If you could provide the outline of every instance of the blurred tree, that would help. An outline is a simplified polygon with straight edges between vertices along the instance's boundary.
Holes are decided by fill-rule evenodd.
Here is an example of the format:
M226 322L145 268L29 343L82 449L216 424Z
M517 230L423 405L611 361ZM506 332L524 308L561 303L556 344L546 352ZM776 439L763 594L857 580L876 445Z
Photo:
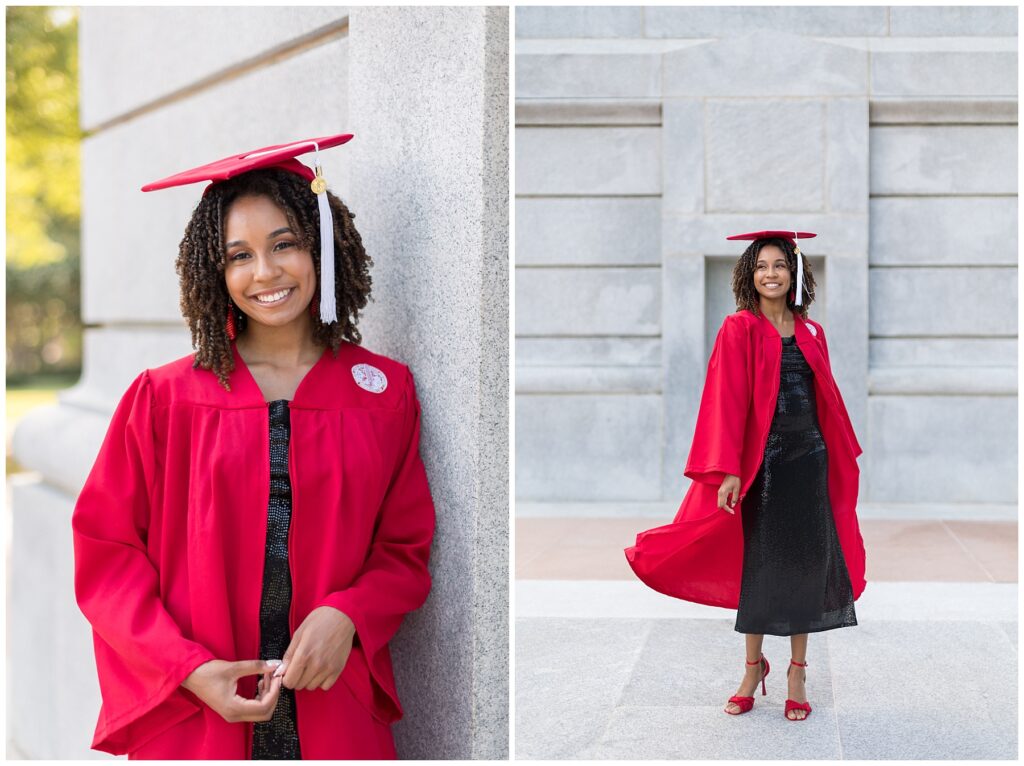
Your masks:
M77 14L73 9L33 6L7 6L6 11L6 76L7 80L6 169L7 242L6 251L7 310L7 381L42 372L67 372L81 369L81 339L79 262L80 240L80 144L82 137L78 115Z

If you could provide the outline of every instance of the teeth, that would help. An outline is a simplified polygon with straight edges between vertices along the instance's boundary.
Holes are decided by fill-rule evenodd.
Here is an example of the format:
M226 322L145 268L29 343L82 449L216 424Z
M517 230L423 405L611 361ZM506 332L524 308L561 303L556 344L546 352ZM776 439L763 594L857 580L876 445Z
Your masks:
M290 288L289 288L270 295L260 296L256 296L256 300L260 302L267 303L273 302L279 300L285 296L290 292Z

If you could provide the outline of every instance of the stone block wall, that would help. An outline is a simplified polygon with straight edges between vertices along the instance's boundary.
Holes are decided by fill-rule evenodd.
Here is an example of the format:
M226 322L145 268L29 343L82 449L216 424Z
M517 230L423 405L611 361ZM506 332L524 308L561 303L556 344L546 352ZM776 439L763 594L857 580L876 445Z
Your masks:
M898 514L900 505L972 504L974 512L1002 518L1016 513L1017 8L1010 7L533 7L516 10L516 286L517 506L525 513L559 513L586 506L590 513L663 515L678 503L688 483L682 476L711 345L724 315L735 309L729 284L731 266L742 249L724 240L727 234L766 228L801 228L820 234L801 248L810 256L819 289L809 315L826 325L835 373L863 447L861 504L883 516Z

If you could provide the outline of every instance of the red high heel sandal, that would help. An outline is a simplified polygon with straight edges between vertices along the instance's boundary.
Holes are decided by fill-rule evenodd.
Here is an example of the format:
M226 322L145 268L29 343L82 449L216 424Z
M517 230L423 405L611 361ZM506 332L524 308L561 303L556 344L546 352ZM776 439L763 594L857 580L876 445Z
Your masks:
M734 713L727 710L723 711L731 715L738 715L747 712L752 709L754 702L754 696L741 696L733 695L728 701L736 704L740 708L739 712ZM758 665L763 663L763 673L760 681L762 688L762 696L766 695L765 679L771 669L768 662L763 653L758 661L750 662L746 662L747 665Z
M788 698L785 703L785 715L787 720L794 721L806 720L812 710L809 702L800 703ZM802 718L790 718L789 712L797 709L806 711L806 715ZM791 659L791 666L787 670L787 679L792 665L803 668L807 668L807 663L799 663Z

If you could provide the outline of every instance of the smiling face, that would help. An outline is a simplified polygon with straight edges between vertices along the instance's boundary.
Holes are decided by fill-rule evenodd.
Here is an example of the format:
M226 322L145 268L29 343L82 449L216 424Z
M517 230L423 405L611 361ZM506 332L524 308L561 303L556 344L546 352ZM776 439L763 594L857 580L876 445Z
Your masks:
M224 221L225 243L225 279L228 292L234 304L254 322L267 326L282 327L294 322L311 323L308 307L316 291L316 275L314 262L310 250L300 248L298 237L284 212L266 196L244 196L236 199L227 210Z
M754 269L753 280L757 292L763 297L771 299L783 299L787 296L792 280L789 268L783 251L775 245L765 245L759 251Z

